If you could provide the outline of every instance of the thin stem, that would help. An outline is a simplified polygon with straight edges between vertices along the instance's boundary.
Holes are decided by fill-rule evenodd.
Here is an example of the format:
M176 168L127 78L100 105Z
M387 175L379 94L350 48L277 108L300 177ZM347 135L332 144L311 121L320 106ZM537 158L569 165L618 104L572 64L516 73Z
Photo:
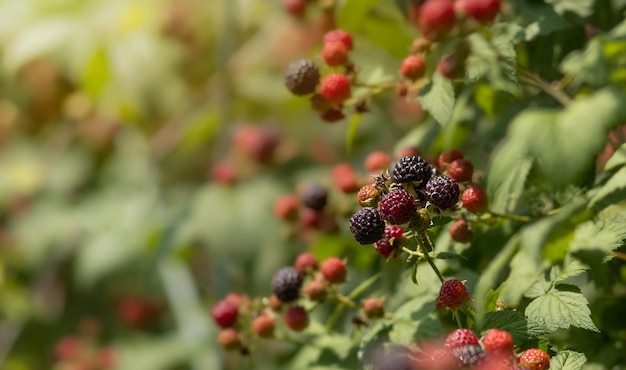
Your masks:
M524 82L528 84L536 87L548 95L552 97L562 105L565 106L569 105L571 103L572 99L560 89L547 82L537 75L523 68L518 66L517 71L520 77Z
M437 275L442 284L446 281L446 280L438 268L435 264L431 256L430 257L430 252L433 248L424 232L422 233L418 239L419 246L422 249L423 257L429 264L433 270Z
M424 257L423 253L420 253L422 252L412 250L406 247L402 247L402 250L407 253L411 256L415 256L420 258Z
M338 301L347 306L353 308L357 308L359 307L354 301L347 297L340 294L336 294L338 295L336 297Z
M488 212L491 216L508 219L521 222L529 222L533 220L529 217L520 215L504 214L492 211L488 211Z

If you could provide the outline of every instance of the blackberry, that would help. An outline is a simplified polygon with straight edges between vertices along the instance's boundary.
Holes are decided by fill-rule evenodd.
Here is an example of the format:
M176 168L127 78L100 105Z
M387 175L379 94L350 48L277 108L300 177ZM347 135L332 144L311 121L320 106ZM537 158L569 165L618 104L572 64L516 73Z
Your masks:
M417 206L415 198L406 190L402 188L394 190L384 196L381 200L378 205L379 210L385 220L387 220L390 224L397 225L403 224L409 221L415 214L417 210Z
M370 207L364 207L352 216L350 220L350 229L356 241L363 245L375 243L382 238L385 228L385 224L381 214L377 209Z
M293 267L282 267L275 275L272 282L272 291L281 302L290 302L296 300L299 296L299 291L303 283L303 276Z
M284 77L286 87L295 95L306 95L314 92L320 80L320 75L318 67L313 61L306 59L302 59L292 63L288 67Z
M460 368L468 368L479 363L480 361L484 360L486 356L480 345L468 345L453 349L453 355L457 360Z
M418 156L407 156L399 159L391 169L390 174L392 181L396 183L400 183L419 182L422 188L431 177L431 167L425 160Z
M301 199L304 205L309 208L316 211L320 211L326 206L327 202L328 194L327 190L323 187L316 184L312 184L305 189L301 197Z
M455 180L445 176L434 176L426 183L426 196L431 203L442 209L448 209L453 207L458 201L460 193L459 187Z

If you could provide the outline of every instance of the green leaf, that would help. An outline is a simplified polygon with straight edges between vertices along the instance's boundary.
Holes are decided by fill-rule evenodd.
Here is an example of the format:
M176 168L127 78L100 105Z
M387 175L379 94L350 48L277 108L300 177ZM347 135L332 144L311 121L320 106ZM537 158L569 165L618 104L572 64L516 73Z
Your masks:
M517 16L517 20L523 32L523 38L528 41L532 40L537 37L542 35L546 35L570 26L554 9L550 4L535 2L530 2L522 0L512 0L511 3L515 9L513 13Z
M585 364L587 361L585 354L577 352L566 350L568 351L562 351L558 353L550 359L550 370L579 370L583 369Z
M562 269L558 266L553 266L551 273L551 280L555 283L562 282L570 278L575 277L583 273L590 268L581 262L574 259Z
M604 169L606 171L612 171L626 165L626 144L622 144L615 152L611 157L606 163Z
M512 43L512 39L507 36L503 37L500 33L490 42L485 39L482 35L475 33L469 36L472 54L468 57L466 64L468 80L472 82L482 78L486 78L491 86L496 90L506 92L516 97L520 97L521 93L519 86L515 65L516 65L516 53Z
M361 119L362 115L357 113L353 115L348 128L348 132L346 136L346 150L348 154L352 153L353 146L356 135Z
M610 259L609 252L623 245L626 238L626 216L623 215L600 221L589 221L579 225L576 229L574 239L570 246L570 253L574 253L582 251L598 251L606 255L605 260Z
M437 72L433 74L430 83L421 89L418 98L423 108L431 114L440 125L445 126L450 119L454 106L455 101L454 90L451 81L445 78Z
M450 259L461 259L466 260L468 259L464 256L458 253L452 251L448 251L446 252L442 252L437 254L435 258L445 260Z
M481 329L481 333L483 334L490 329L494 328L507 331L513 336L514 342L519 344L535 337L536 336L542 334L538 327L530 328L527 320L520 312L509 310L505 310L503 311L490 312L485 315L484 322Z
M365 22L368 14L381 0L347 0L342 2L339 8L337 16L337 26L349 32L357 31L361 24Z
M609 179L591 198L589 205L592 209L598 211L609 205L616 203L622 200L626 199L626 192L624 191L626 188L626 166L621 168L613 175Z
M390 12L378 12L370 15L362 25L362 31L372 43L387 51L391 55L400 58L406 56L408 46L412 41L412 34L406 23L402 21L404 16L399 12L392 13Z
M569 13L575 14L581 18L585 18L589 16L593 13L594 0L546 0L546 3L551 4L556 12L560 15L563 16Z
M587 299L582 294L572 292L552 290L546 294L535 299L529 304L525 311L525 315L529 323L541 326L552 332L561 329L568 329L573 326L593 331L599 332L599 330L592 321Z
M486 188L490 209L495 212L506 213L515 213L523 194L527 178L534 162L527 157L522 143L512 143L512 146L506 146L511 140L507 140L496 149L487 177L487 188Z

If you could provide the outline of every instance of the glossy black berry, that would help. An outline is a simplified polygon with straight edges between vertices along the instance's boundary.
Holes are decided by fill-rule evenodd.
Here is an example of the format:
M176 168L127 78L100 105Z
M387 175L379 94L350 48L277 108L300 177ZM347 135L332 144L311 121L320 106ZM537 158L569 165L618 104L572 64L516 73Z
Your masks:
M364 207L352 216L350 220L350 229L356 240L362 245L374 243L381 239L384 234L385 224L381 214L377 209L370 207Z
M458 364L460 368L468 368L479 363L481 361L487 356L479 345L468 345L453 349L453 355L457 360Z
M327 190L323 187L316 184L312 184L307 187L302 194L301 199L303 204L307 207L311 209L316 211L320 211L326 206L327 202L328 194Z
M314 92L320 80L320 75L318 67L313 61L306 59L302 59L292 63L288 67L284 77L286 87L295 95L306 95Z
M427 182L425 192L429 201L436 206L442 209L448 209L454 207L459 199L460 192L458 184L451 178L444 176L434 176Z
M432 173L431 167L425 160L418 156L407 156L401 158L395 163L390 172L391 180L396 183L400 183L419 182L422 188L430 178Z
M281 302L290 302L296 300L299 296L299 292L303 282L303 276L293 267L282 267L275 275L272 282L272 291Z

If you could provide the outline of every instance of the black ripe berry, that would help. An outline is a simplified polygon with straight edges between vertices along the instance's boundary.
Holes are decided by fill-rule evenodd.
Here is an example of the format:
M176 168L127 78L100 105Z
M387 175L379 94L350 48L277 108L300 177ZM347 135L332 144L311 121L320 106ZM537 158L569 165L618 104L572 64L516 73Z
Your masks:
M328 194L327 190L323 187L316 184L312 184L307 187L302 194L301 199L303 204L307 207L311 209L316 211L320 211L326 206L327 202Z
M303 283L303 276L293 267L282 267L275 275L272 282L272 291L281 302L290 302L296 300L299 296L299 291Z
M385 224L381 214L377 209L370 207L364 207L352 216L350 220L350 229L356 240L362 245L375 243L382 238L385 228Z
M398 160L391 169L390 173L392 181L396 183L400 183L419 182L422 188L430 178L432 173L431 167L425 160L418 156L406 156Z
M451 178L444 176L433 176L428 182L425 189L426 195L429 201L436 206L442 209L448 209L454 207L459 199L460 192L458 184Z
M320 81L320 75L318 67L313 61L306 59L302 59L292 63L288 67L284 77L286 87L294 94L299 96L313 93Z

